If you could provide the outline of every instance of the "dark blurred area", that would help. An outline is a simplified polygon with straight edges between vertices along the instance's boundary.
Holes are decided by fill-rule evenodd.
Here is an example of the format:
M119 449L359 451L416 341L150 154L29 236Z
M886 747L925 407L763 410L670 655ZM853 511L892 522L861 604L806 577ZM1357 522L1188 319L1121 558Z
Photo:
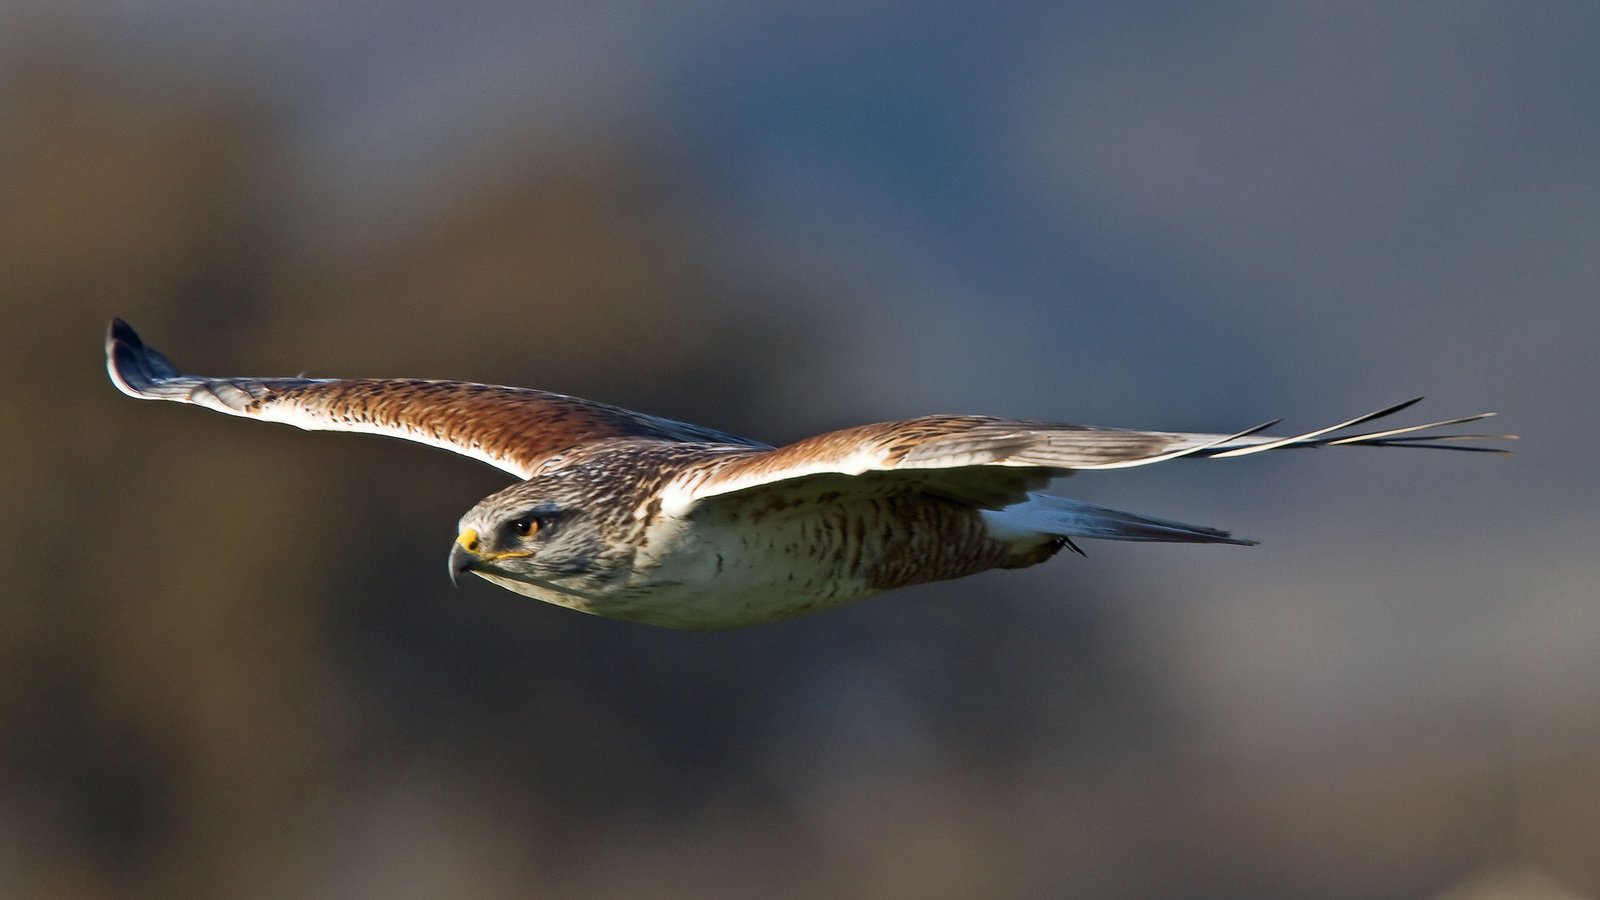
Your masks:
M408 4L356 13L290 3L274 26L243 8L145 0L96 13L18 6L0 46L0 521L0 897L1578 897L1600 893L1600 567L1593 557L1597 372L1600 94L1591 72L1600 24L1586 7L1455 6L1349 20L1246 6L1200 16L1182 7L921 16L892 3L832 18L770 15L735 23L718 3L524 9L468 2L445 21ZM506 480L484 466L392 440L301 432L120 397L105 379L99 336L117 314L185 369L203 374L434 377L539 386L783 443L826 428L939 411L1013 414L1120 425L1224 430L1287 412L1308 426L1428 390L1441 417L1499 407L1529 446L1514 461L1335 451L1065 482L1060 492L1269 539L1258 549L1089 546L1090 557L896 593L820 617L724 633L684 634L586 617L444 575L456 518Z

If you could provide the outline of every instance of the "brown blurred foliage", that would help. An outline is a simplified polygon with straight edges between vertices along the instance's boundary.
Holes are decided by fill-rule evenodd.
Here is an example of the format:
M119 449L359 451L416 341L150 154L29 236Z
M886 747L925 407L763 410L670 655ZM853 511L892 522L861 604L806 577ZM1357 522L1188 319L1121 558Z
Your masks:
M126 400L105 381L99 336L109 315L123 315L193 371L282 372L316 360L347 373L436 375L540 385L742 430L784 417L760 406L778 366L773 349L802 354L819 326L764 301L781 288L730 284L722 269L703 264L691 219L677 214L669 181L630 140L584 135L504 170L459 172L421 229L326 246L297 239L280 198L285 161L269 116L241 90L173 91L46 58L6 73L0 240L9 351L3 358L8 588L0 646L2 893L32 896L212 896L221 886L242 894L424 895L523 895L528 891L637 891L654 876L606 862L612 841L640 842L633 865L666 853L681 885L723 886L808 865L785 848L816 840L783 809L795 748L788 711L836 637L875 632L870 620L706 639L589 620L475 587L452 594L440 568L455 518L504 479L488 470L402 444L262 428ZM686 847L704 843L708 856L677 861ZM854 874L821 874L819 883L849 885Z
M415 584L455 517L503 479L449 460L356 447L347 455L296 435L236 430L127 403L107 389L97 338L110 314L124 315L204 370L271 370L289 360L328 360L358 372L407 372L542 383L663 403L673 389L729 416L764 376L741 308L716 297L673 230L656 178L627 148L574 144L519 172L479 173L451 197L425 232L393 236L361 251L297 247L273 191L280 159L270 122L247 97L222 91L181 96L54 60L36 60L7 73L0 150L0 280L7 295L3 466L8 584L0 642L0 751L8 777L5 829L22 847L0 883L33 895L208 894L208 886L249 883L321 843L304 821L308 808L339 816L338 783L384 776L346 755L361 712L341 665L340 628L360 630L385 596L333 600L347 583L433 605L448 597L440 583ZM792 324L767 321L774 339L803 340ZM582 742L564 719L558 743ZM158 441L132 440L146 426Z
M1116 598L1085 574L1079 588L1095 602L1028 604L1026 594L1048 583L1027 575L959 582L803 622L725 635L677 635L542 607L480 585L452 593L443 571L454 518L503 481L497 473L431 451L367 438L305 434L117 396L103 375L100 336L109 315L123 315L186 368L216 374L418 375L537 385L765 437L786 417L767 401L784 368L846 326L838 303L764 303L783 287L737 282L711 263L668 164L625 135L578 135L432 186L426 228L376 227L365 241L303 241L281 196L288 162L269 113L243 90L180 91L45 57L0 72L0 288L6 344L0 363L5 594L0 626L0 895L32 897L321 896L1389 896L1426 894L1510 854L1504 822L1518 807L1499 762L1447 747L1362 762L1310 779L1294 767L1245 771L1184 743L1181 692L1144 673L1103 618ZM1595 769L1556 762L1517 775L1538 785L1544 855L1570 883L1600 887L1590 836Z

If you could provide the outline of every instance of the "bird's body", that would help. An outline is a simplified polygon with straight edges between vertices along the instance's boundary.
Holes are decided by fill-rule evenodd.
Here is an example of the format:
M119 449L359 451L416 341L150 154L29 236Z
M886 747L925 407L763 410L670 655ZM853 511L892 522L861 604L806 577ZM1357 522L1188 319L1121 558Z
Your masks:
M618 495L602 528L609 540L575 556L585 560L583 567L530 580L489 572L479 572L494 583L535 598L607 616L679 627L724 627L781 619L824 610L892 588L967 575L995 567L1014 567L1042 561L1062 546L1059 538L1043 535L996 537L979 509L935 497L894 492L854 497L819 485L793 485L675 514L657 506L648 488ZM680 452L663 453L661 447L625 446L597 454L595 460L554 477L590 481L581 468L589 464L604 472L672 470L675 464L712 464L726 453L725 448L703 448L704 455L690 463ZM589 565L590 556L612 553L611 565Z
M475 567L471 570L495 584L530 597L600 615L683 628L733 627L819 612L893 588L1041 562L1064 545L1058 536L995 531L983 511L951 500L897 490L891 483L878 490L848 491L819 480L730 495L723 502L675 509L670 494L684 492L725 465L763 452L733 445L625 440L589 452L579 451L575 461L514 487L537 509L538 501L573 494L584 502L563 505L565 522L552 509L547 529L569 531L566 566L547 565L538 573L499 572ZM461 530L486 531L476 510L463 519ZM641 473L641 477L617 478L615 473ZM663 478L642 473L673 473Z
M464 516L451 555L451 575L469 571L517 593L598 615L682 628L722 628L807 615L897 587L1040 563L1080 537L1138 541L1250 544L1219 530L1129 514L1037 492L1051 479L1082 469L1114 469L1179 458L1240 456L1284 447L1341 444L1487 449L1458 443L1496 435L1417 436L1419 430L1480 419L1483 415L1336 438L1330 434L1406 408L1410 402L1288 439L1258 435L1267 425L1230 435L1129 430L973 416L933 416L835 431L780 447L589 401L533 390L444 381L216 378L185 375L141 341L128 325L114 320L107 337L108 369L118 388L131 396L185 402L309 429L385 434L449 449L505 469L524 480L486 498Z

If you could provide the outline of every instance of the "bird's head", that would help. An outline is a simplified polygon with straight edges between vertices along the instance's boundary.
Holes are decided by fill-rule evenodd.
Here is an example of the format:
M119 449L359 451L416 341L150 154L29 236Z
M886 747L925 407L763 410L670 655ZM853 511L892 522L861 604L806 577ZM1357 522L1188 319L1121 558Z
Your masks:
M616 542L608 540L603 516L595 514L600 498L594 497L582 478L562 477L558 474L527 480L484 498L460 520L458 536L450 551L449 566L452 581L468 571L515 591L565 605L586 605L582 599L599 591L625 560L619 560Z

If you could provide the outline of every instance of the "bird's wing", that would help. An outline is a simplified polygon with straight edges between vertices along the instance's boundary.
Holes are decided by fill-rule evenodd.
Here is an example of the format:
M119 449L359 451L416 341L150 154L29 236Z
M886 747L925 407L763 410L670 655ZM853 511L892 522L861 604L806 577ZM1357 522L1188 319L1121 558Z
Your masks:
M766 449L767 445L688 424L647 416L617 407L529 389L446 381L385 379L217 378L183 374L159 352L145 346L133 329L120 320L112 320L106 338L107 366L111 379L122 392L134 397L196 404L229 414L294 425L303 429L380 434L423 443L474 458L524 478L576 448L613 438L719 443Z
M1231 434L1147 431L971 416L937 416L862 426L828 433L765 452L728 454L688 477L672 498L679 512L712 498L749 492L796 480L865 478L879 491L895 484L990 508L1025 499L1027 492L1044 480L1082 470L1111 469L1147 465L1184 457L1227 458L1284 448L1341 445L1421 447L1442 449L1507 452L1500 448L1475 445L1476 441L1513 439L1508 435L1419 435L1421 431L1485 419L1489 413L1376 431L1339 433L1408 408L1421 397L1323 428L1285 438L1261 434L1276 421Z

